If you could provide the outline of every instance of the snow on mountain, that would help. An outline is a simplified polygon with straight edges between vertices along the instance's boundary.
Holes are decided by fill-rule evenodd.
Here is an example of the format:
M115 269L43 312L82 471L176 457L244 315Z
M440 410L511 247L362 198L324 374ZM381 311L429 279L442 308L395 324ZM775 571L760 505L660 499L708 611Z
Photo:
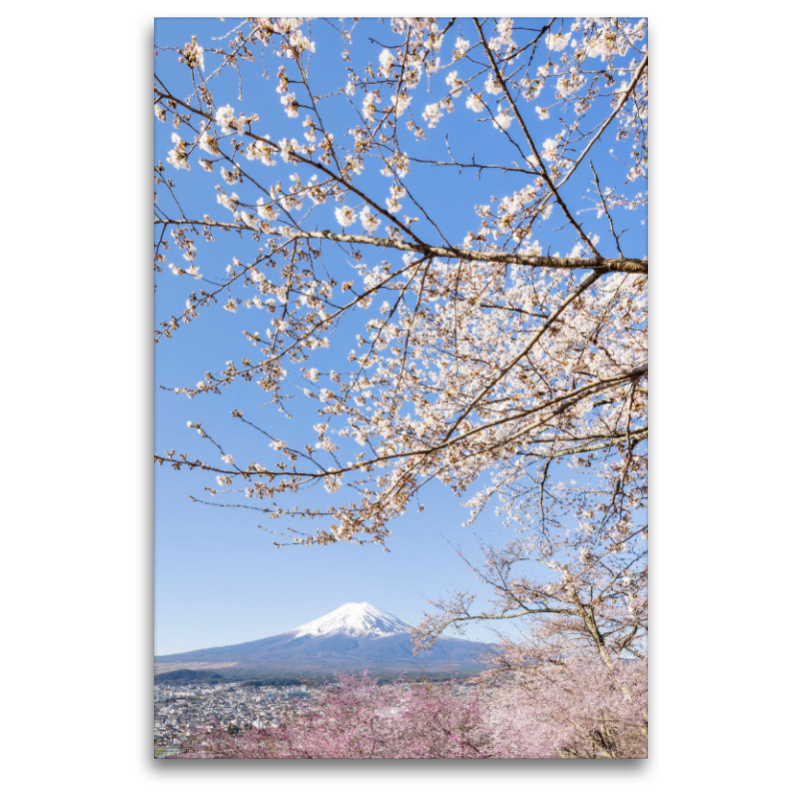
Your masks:
M345 604L330 613L286 633L294 633L296 638L307 635L318 636L337 634L359 637L382 637L400 633L407 633L412 627L397 617L366 602Z
M227 674L266 675L330 674L336 672L368 669L408 673L424 670L429 673L478 670L482 668L478 658L487 648L480 643L440 636L430 651L415 653L410 626L399 618L368 603L346 603L327 615L280 634L249 642L155 657L156 674L182 669L223 671Z

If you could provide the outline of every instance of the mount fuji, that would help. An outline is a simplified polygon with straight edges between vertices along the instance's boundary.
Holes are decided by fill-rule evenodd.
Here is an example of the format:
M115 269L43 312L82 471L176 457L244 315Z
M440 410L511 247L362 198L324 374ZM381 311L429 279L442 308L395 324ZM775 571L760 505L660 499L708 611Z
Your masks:
M397 617L368 603L346 603L327 615L280 634L251 642L155 657L155 671L157 675L178 670L211 670L232 675L276 675L319 674L366 669L382 672L404 672L453 673L474 672L483 669L476 658L487 649L486 645L471 641L441 636L431 650L414 655L411 634L411 626Z

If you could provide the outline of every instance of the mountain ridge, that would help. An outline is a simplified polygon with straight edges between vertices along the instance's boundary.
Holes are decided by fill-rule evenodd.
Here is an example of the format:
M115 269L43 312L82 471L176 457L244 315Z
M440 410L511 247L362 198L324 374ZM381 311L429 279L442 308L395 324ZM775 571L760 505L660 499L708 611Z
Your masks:
M238 644L214 647L155 657L155 674L182 669L211 669L228 673L256 674L260 672L313 673L368 669L389 670L408 672L476 672L483 668L476 658L488 648L485 644L449 637L440 637L431 650L414 654L411 633L411 626L399 618L368 603L345 603L330 613L297 627L276 635Z

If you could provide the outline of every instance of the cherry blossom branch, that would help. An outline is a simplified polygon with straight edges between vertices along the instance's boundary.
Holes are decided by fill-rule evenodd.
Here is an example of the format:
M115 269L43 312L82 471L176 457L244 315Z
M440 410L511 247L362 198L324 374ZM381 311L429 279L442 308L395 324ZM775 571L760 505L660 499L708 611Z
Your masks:
M619 236L616 231L612 217L609 211L605 196L601 188L598 176L593 163L590 160L590 165L593 175L596 188L602 204L605 215L608 220L611 232L615 240L618 253L619 253L620 258L624 258L620 243Z
M591 269L600 274L613 273L648 274L648 259L635 259L625 258L611 259L599 257L593 258L565 258L549 256L535 256L499 251L477 251L456 247L439 247L422 242L416 243L382 237L354 234L334 233L329 230L315 231L292 230L292 239L307 239L326 240L343 243L351 243L416 253L426 256L455 259L470 262L483 262L507 264L516 264L534 267L568 269L572 270ZM196 225L205 225L252 233L256 232L251 227L241 224L216 222L209 220L165 219L158 217L153 224Z
M497 374L481 391L473 400L450 428L444 438L446 442L458 427L484 397L488 395L492 390L532 349L568 306L601 277L601 273L595 271L591 273L580 284L560 305L549 317L521 352L501 369Z
M306 157L296 151L292 150L292 157L326 174L373 207L413 239L418 241L417 237L408 226L403 223L393 214L378 203L370 198L358 189L354 185L320 162ZM177 98L168 91L163 83L157 78L164 89L163 91L156 89L154 90L159 99L167 99L185 108L192 113L214 123L215 118L200 109L196 108ZM279 152L280 148L272 140L257 135L248 130L242 135L259 142L274 152Z
M617 115L633 92L638 82L646 69L649 55L645 55L631 81L630 85L620 97L614 110L604 122L600 128L584 149L571 168L564 176L558 184L558 188L564 185L602 135L603 133Z
M316 472L241 469L231 470L215 467L198 460L176 459L167 455L154 457L158 463L169 463L178 467L187 466L191 469L196 468L222 475L230 475L246 477L283 477L319 479L359 471L363 468L401 459L430 455L453 446L490 428L506 424L540 412L554 405L559 404L553 415L561 414L568 405L572 405L592 394L642 376L648 369L644 365L624 375L590 384L515 414L485 423L475 427L454 438L441 441L428 447L384 455L356 462L350 466ZM611 437L611 442L601 435L603 441L596 449L601 449L627 436ZM575 449L575 453L589 452L590 446ZM635 437L637 442L646 437L643 430ZM536 423L533 428L539 427L541 423ZM573 454L569 452L558 455Z
M486 39L479 21L476 17L472 19L478 31L486 53L491 63L496 79L502 88L505 96L511 107L524 135L531 152L535 159L535 163L541 166L540 174L547 184L551 192L568 220L578 233L595 258L601 259L600 254L596 248L594 243L583 230L580 225L574 218L559 193L543 162L530 134L526 124L515 102L510 93L504 77L497 64L491 49Z

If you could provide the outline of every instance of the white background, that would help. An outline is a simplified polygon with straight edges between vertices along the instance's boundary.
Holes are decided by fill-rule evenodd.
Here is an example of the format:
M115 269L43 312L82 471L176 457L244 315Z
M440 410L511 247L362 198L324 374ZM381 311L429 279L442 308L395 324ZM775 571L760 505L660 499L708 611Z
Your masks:
M650 18L652 110L651 204L653 537L652 738L648 762L154 762L152 758L152 471L151 99L152 17L243 13L370 14L369 4L284 3L263 9L222 2L58 5L19 3L3 20L4 101L2 380L4 403L2 594L5 613L2 699L4 782L13 797L210 797L255 792L260 796L463 797L554 794L560 798L785 796L797 747L796 581L797 545L797 239L796 72L791 57L796 24L768 1L716 14L698 3L614 2L611 11ZM392 13L525 15L608 11L599 4L407 3L379 7Z

